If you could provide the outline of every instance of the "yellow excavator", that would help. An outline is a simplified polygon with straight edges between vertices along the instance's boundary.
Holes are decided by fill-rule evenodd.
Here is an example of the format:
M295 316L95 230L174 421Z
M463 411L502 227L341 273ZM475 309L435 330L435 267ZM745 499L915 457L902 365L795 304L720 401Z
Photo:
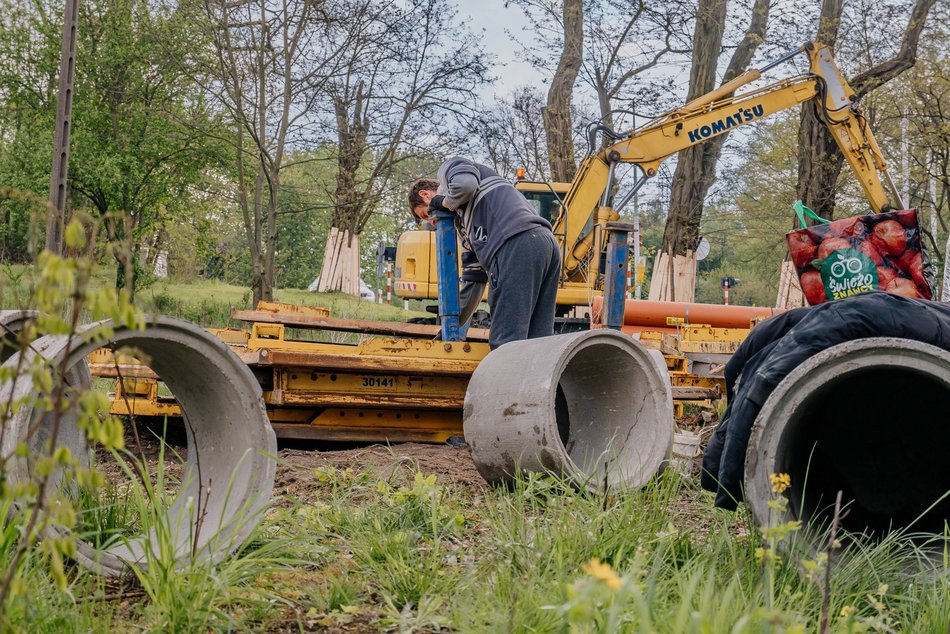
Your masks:
M759 69L750 69L719 88L628 131L616 132L603 125L591 126L589 134L590 153L583 159L572 183L517 182L515 186L537 207L539 213L551 221L562 255L562 281L556 300L561 314L574 307L590 305L593 296L601 293L603 277L601 257L606 241L606 223L619 219L619 212L657 171L663 161L680 151L804 102L813 101L823 123L828 126L876 213L891 207L904 208L887 170L886 163L852 90L840 71L828 47L810 42ZM437 299L437 283L434 233L425 231L409 231L399 238L396 255L394 292L404 298ZM737 94L737 90L759 79L768 70L804 52L809 58L810 72ZM616 180L615 168L620 164L633 164L638 178L617 202L612 197ZM600 133L610 140L603 149L595 150ZM882 184L882 175L893 196L893 206Z
M269 418L279 438L361 441L442 441L462 434L462 410L468 382L490 347L470 335L467 341L435 341L435 326L334 319L323 309L273 305L253 311L231 311L234 319L251 323L249 328L215 332L258 376ZM597 128L612 140L606 148L590 152L571 184L518 182L517 186L552 223L563 253L563 279L558 301L563 308L586 305L602 286L600 255L607 234L606 225L667 157L682 149L795 104L814 99L877 212L889 205L879 174L886 174L885 163L852 94L826 48L810 44L803 47L811 62L811 73L736 96L732 92L758 78L765 69L749 71L721 88L630 131L619 133ZM710 340L735 344L748 333L750 315L741 313L742 325L719 326L714 338L702 324L715 325L699 312L710 305L692 304L688 325L666 333L669 302L640 302L659 305L657 319L639 341L664 352L675 404L711 400L721 395L722 380L699 372L695 364L712 363L720 348L711 347ZM180 416L178 404L159 395L156 374L134 362L108 356L90 361L95 375L121 377L112 406L113 414L147 416ZM398 244L396 292L405 297L437 298L434 231L415 231L404 234ZM638 181L620 201L611 201L616 166L622 162L638 166ZM334 343L295 338L299 328L361 333L356 344ZM710 306L716 309L770 310L741 307Z

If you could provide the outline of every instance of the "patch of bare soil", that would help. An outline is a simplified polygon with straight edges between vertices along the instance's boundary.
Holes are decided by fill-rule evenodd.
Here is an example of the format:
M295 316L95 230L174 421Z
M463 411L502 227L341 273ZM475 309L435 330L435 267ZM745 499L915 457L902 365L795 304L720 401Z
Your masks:
M468 449L455 447L447 444L438 445L415 443L405 443L393 445L375 445L344 449L331 449L300 446L280 449L275 488L275 496L307 494L306 482L311 479L313 470L322 467L330 467L341 470L349 468L356 472L366 472L380 479L387 480L400 470L417 471L426 475L435 474L442 482L467 489L474 494L488 486L478 473Z
M179 483L182 477L187 456L187 444L183 428L172 426L165 428L160 422L139 419L132 423L126 419L124 423L124 437L125 451L123 457L126 467L119 464L111 454L97 447L95 462L98 469L103 472L111 483L116 486L122 486L129 483L126 468L138 469L143 462L146 466L146 472L154 478L159 471L159 460L163 459L162 469L168 486L173 487ZM166 443L163 448L161 441L164 437Z
M373 610L365 610L353 615L350 621L343 623L325 616L315 617L308 616L303 610L295 609L288 609L285 622L281 624L271 624L266 632L277 634L296 634L302 632L320 632L324 634L361 634L378 633L387 629L378 626L379 614Z

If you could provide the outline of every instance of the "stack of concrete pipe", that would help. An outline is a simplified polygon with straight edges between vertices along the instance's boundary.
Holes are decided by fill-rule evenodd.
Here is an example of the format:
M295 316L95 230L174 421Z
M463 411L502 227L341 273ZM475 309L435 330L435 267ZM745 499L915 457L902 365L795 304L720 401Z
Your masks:
M111 324L103 323L85 327L77 337L50 335L34 341L25 352L27 364L34 355L42 355L55 367L68 367L66 383L81 389L90 383L85 358L97 348L132 346L149 357L149 365L171 389L185 413L188 448L181 488L161 521L175 536L176 560L183 562L195 554L218 561L235 550L254 528L270 498L275 475L276 438L266 415L260 386L247 366L221 341L201 328L177 319L162 317L152 320L144 330L117 327L111 335L105 335ZM118 576L128 571L128 564L145 562L152 535L140 535L103 550L81 540L77 546L79 563L105 575ZM49 422L44 414L23 407L8 421L1 455L11 457L16 444L27 440L34 449L42 448L48 437ZM66 413L55 442L88 459L91 452L73 417ZM0 404L26 396L35 391L29 375L21 374L16 380L0 385ZM18 311L1 311L0 322L8 342L31 315ZM30 460L13 458L7 476L14 479L32 477ZM6 360L7 367L18 367L19 351Z
M745 495L758 525L776 525L795 519L815 529L830 524L835 494L841 489L849 512L841 521L842 530L879 536L895 529L940 533L950 519L950 449L950 352L921 342L892 338L866 338L840 344L809 358L779 383L757 416L746 454ZM487 356L472 375L464 402L464 429L477 469L489 483L511 483L523 472L540 471L562 476L579 488L594 491L632 489L642 486L659 472L670 458L674 432L671 390L663 356L614 331L596 330L505 344ZM218 560L233 551L249 534L269 498L274 481L276 440L265 413L260 386L247 366L221 341L194 325L170 318L157 318L143 330L118 329L108 337L96 336L103 325L89 327L79 339L50 335L33 342L28 352L69 368L66 381L75 386L89 385L85 356L102 345L135 347L149 357L149 364L174 393L185 413L188 450L182 488L166 516L167 525L179 529L178 558L190 557L195 543L200 554ZM79 561L107 575L122 575L130 562L142 562L149 539L143 535L102 551L80 541ZM35 449L44 441L45 416L25 408L14 416L0 452L11 457L15 444L29 437ZM780 515L767 505L774 496L769 477L776 472L791 475L788 511ZM91 456L83 436L67 414L58 441L79 456ZM0 336L7 340L34 315L18 311L0 311ZM14 383L0 384L0 404L33 392L30 377L21 374ZM30 462L15 459L7 477L30 478ZM18 354L4 360L8 367L19 364ZM193 542L195 526L202 526L197 542Z
M756 421L746 454L745 493L757 525L774 525L801 519L813 547L820 531L830 525L837 491L842 489L847 512L840 524L842 530L879 537L893 530L940 534L950 520L950 413L950 352L913 340L870 337L837 345L812 357L786 377L767 400ZM479 472L490 483L511 483L522 472L548 472L571 480L577 487L594 491L640 487L660 470L670 454L673 424L669 384L663 360L622 334L603 330L505 344L488 355L474 373L465 399L464 430ZM779 515L768 504L775 497L769 477L782 472L791 476L788 511Z

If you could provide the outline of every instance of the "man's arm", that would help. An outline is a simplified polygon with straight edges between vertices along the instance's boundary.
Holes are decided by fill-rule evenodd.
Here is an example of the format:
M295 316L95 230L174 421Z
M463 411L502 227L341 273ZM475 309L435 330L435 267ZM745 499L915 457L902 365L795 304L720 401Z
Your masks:
M443 207L452 211L456 211L474 198L479 186L479 173L474 163L466 158L454 157L444 162L439 171L439 181L444 184L445 192L440 192L444 197L441 203Z

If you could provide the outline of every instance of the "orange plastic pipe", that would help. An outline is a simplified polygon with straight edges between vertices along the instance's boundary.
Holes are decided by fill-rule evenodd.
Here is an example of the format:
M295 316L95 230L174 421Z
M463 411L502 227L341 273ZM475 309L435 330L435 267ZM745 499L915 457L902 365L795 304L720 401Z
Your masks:
M656 301L645 300L626 300L624 312L624 324L642 327L658 328L671 326L667 322L667 318L675 318L689 324L703 324L721 328L749 328L752 318L769 317L784 311L776 308L739 306L697 303ZM596 296L592 308L594 322L599 322L602 297Z

